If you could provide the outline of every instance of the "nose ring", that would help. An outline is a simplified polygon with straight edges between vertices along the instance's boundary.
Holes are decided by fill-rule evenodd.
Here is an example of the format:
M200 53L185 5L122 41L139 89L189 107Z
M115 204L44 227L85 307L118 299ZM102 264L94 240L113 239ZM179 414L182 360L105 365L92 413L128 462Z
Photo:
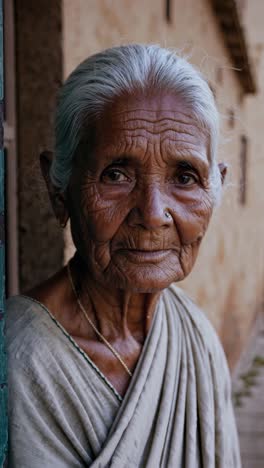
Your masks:
M168 219L172 218L171 217L170 213L166 211L165 213L165 217Z

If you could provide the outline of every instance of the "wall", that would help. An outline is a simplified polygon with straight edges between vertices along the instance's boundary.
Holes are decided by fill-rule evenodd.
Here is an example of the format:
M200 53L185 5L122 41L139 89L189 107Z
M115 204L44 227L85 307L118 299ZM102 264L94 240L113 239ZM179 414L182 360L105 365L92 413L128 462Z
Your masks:
M263 254L261 226L258 222L263 210L263 195L259 194L264 166L262 151L261 132L261 117L264 108L260 106L259 96L248 98L244 97L239 83L233 71L224 42L208 0L172 0L172 16L170 25L165 20L165 0L101 0L96 2L92 0L63 0L63 74L65 78L79 62L89 55L109 46L132 42L152 42L183 49L187 53L191 53L191 61L202 69L207 76L215 92L217 101L222 115L222 133L219 150L219 158L229 163L229 176L222 205L216 212L201 250L201 253L193 272L181 285L201 305L216 328L223 342L231 368L237 360L263 296ZM247 136L249 144L248 159L249 159L247 201L244 207L239 202L241 135ZM258 0L258 18L263 17L264 8ZM69 235L65 240L69 243Z

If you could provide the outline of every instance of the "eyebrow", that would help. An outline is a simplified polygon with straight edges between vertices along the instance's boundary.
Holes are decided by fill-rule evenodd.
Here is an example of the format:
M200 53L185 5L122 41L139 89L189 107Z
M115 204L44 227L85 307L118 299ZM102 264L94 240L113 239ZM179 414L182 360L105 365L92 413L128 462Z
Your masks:
M177 157L173 156L169 156L168 165L173 165L179 169L199 171L205 172L207 173L209 169L209 164L201 156L189 154L182 154ZM105 161L109 167L110 166L117 165L125 167L132 163L133 164L138 164L139 159L136 155L130 154L122 154L124 155L113 156L109 155Z
M115 156L111 157L112 156L107 157L107 161L109 161L109 165L113 165L118 164L118 165L127 166L129 163L137 161L138 159L136 156L124 154L125 155L122 155L114 157Z
M180 161L176 162L176 164L179 169L190 170L197 170L194 166L194 165L189 162L185 160Z

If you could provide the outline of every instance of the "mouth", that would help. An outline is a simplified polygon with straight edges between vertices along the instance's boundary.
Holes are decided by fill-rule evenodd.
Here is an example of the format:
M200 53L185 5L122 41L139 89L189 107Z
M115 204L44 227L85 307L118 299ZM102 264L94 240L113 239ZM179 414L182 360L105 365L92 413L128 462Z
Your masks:
M119 250L119 253L126 256L128 259L134 263L152 263L152 264L161 262L163 260L167 257L172 253L172 249L158 250L154 250L150 251L148 250L126 249L121 249L123 250Z

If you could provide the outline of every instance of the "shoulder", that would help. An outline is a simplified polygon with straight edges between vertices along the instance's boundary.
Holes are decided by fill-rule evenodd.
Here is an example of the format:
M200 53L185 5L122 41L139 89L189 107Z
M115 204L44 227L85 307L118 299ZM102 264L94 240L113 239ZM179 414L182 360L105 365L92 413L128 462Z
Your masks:
M208 334L208 338L211 338L214 342L215 340L219 341L216 333L211 323L202 310L191 298L188 294L178 287L173 284L169 288L168 290L175 305L183 320L185 319L192 322L193 326L199 331L204 334L204 333Z
M5 304L6 314L6 337L8 345L24 338L34 330L47 327L49 320L49 311L39 302L27 296L17 295L18 296L13 296L6 300Z
M173 284L169 287L168 291L171 296L176 308L185 327L191 328L190 333L194 333L199 341L201 348L207 351L207 352L213 360L217 368L225 369L227 374L229 374L225 354L219 338L213 326L205 314L193 300L181 289Z
M6 313L6 340L9 368L9 372L14 373L20 370L28 371L28 369L33 369L41 366L41 362L45 360L50 355L51 343L56 333L56 329L48 312L43 305L27 296L12 296L7 300L5 305Z
M18 295L8 298L5 303L6 315L6 338L8 346L11 345L11 346L23 338L36 326L36 322L42 319L39 313L39 307L31 298L23 296Z

